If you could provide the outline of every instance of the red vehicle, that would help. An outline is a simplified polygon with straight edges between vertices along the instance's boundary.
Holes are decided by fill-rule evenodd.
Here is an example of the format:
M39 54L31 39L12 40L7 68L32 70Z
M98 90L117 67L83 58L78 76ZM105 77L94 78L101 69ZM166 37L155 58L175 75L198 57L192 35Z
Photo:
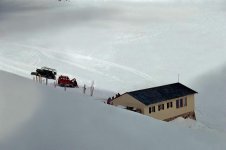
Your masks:
M70 80L68 76L65 76L61 75L60 77L59 75L58 81L58 85L62 87L74 87L72 88L77 87L78 87L78 86L77 82L75 78L71 80Z

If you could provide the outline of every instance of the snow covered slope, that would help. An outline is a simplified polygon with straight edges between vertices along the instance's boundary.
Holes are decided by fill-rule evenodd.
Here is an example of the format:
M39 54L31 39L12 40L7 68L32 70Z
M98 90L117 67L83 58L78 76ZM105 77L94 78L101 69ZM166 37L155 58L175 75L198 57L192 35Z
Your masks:
M180 81L198 91L196 102L197 117L201 124L215 130L226 132L225 91L225 84L226 38L226 21L225 17L226 13L226 4L224 0L215 1L207 0L193 1L185 0L177 2L174 0L167 0L162 3L140 1L138 4L131 0L126 0L122 2L114 2L110 0L86 0L82 1L78 0L72 0L68 3L64 2L60 3L54 0L0 0L0 69L30 78L30 74L36 67L47 66L56 68L60 74L67 74L72 77L76 77L81 85L85 83L89 85L93 79L96 87L109 91L123 92L158 85L176 82L178 73L180 73ZM30 109L24 109L23 118L14 118L8 121L18 120L20 122L31 117L29 112L39 106L39 103L32 105L28 104ZM6 125L4 131L15 132ZM33 102L38 102L41 100L37 99ZM106 98L103 93L102 98ZM6 119L4 115L2 119Z
M85 82L94 80L97 86L103 89L108 89L116 91L125 91L169 83L177 81L177 76L180 72L181 81L190 85L191 82L194 78L211 69L222 65L225 61L226 51L225 52L226 29L225 10L223 6L217 3L206 4L180 3L158 3L102 2L92 2L85 4L79 1L74 1L66 5L53 1L49 4L37 7L37 2L39 5L46 4L41 1L30 3L28 1L23 5L18 0L14 7L5 2L1 6L7 10L3 9L0 15L0 69L12 72L28 77L30 73L35 67L46 66L54 67L61 73L67 73L72 76L77 76L80 81ZM27 7L22 9L19 8L25 6Z
M211 150L215 149L224 150L226 146L225 142L226 135L216 131L205 130L205 128L193 129L181 127L168 123L152 119L148 117L132 112L110 106L94 100L75 91L74 93L65 92L61 89L38 84L30 80L15 75L0 71L0 115L0 149L5 150L38 150L42 149L55 150L68 150L77 149L81 150L94 149L122 150L129 149L133 150L142 149L150 149L161 150L165 149L172 150L201 150L199 149Z
M195 79L193 83L194 87L195 88L199 90L199 94L197 95L196 106L196 112L198 120L210 128L215 129L222 132L226 132L226 108L225 110L226 102L226 65L222 66L224 67L217 68L203 74Z

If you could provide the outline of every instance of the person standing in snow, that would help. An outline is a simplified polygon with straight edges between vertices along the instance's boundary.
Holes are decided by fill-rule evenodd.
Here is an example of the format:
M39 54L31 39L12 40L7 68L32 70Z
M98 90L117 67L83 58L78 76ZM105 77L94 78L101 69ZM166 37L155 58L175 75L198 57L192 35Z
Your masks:
M84 95L86 91L86 85L84 84L83 91Z

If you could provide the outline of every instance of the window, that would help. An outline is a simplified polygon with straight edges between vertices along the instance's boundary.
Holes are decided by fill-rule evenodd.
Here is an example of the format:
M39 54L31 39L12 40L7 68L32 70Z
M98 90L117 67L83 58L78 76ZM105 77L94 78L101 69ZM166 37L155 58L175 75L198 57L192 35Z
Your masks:
M168 102L167 105L167 109L170 108L174 107L173 106L173 102Z
M160 109L164 110L164 104L160 104L159 106L158 104L158 111L162 110Z
M153 107L149 107L149 113L154 112L155 112L155 106L151 106Z
M176 108L179 108L179 100L180 99L176 100Z
M155 106L152 106L152 112L155 112Z
M149 108L149 113L153 112L152 111L152 108L150 106Z
M180 99L180 107L183 107L183 99Z
M170 106L172 109L173 105L173 102L170 102Z
M185 97L184 100L184 106L187 106L187 97Z
M184 98L183 98L176 100L176 108L186 107L187 105L187 97L186 97Z

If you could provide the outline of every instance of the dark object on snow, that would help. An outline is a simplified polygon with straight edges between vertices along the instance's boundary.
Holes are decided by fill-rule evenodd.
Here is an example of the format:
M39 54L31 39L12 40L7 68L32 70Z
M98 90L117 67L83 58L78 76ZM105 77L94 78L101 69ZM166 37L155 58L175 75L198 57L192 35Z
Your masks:
M83 91L84 95L86 91L86 84L84 84Z
M73 87L78 87L78 86L77 82L75 78L71 80L70 80L68 76L65 76L61 75L58 79L58 85L62 87L70 87L75 88Z
M108 98L107 103L108 104L110 104L111 100L111 98Z
M36 69L36 72L31 72L31 75L39 76L49 79L54 79L55 81L57 73L55 69L50 68L46 67L42 67L41 69Z

